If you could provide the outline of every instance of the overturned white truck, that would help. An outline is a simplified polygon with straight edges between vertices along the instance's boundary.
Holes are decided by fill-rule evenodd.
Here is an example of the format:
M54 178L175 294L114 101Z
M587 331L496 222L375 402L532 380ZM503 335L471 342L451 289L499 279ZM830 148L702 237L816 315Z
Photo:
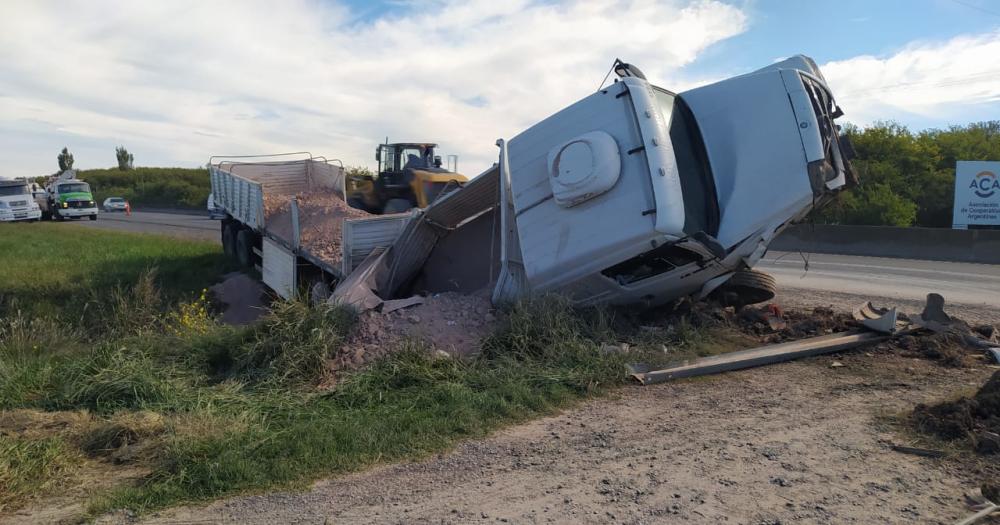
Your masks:
M381 299L421 292L475 292L489 287L494 302L504 302L534 294L561 293L580 305L602 303L656 305L692 294L702 298L715 291L726 301L747 304L772 298L775 284L768 275L750 270L779 231L857 180L848 161L852 148L833 121L842 114L814 61L798 55L751 73L676 94L650 84L635 67L617 61L615 68L620 80L551 116L506 142L498 141L500 160L493 168L414 215L394 243L341 286L336 295L355 303L370 290Z
M457 292L490 294L496 304L537 294L559 293L582 305L602 303L656 305L689 295L704 297L713 292L733 303L754 303L772 298L775 284L769 276L751 270L776 234L856 180L849 162L851 147L834 122L842 114L814 61L800 55L751 73L676 94L650 84L634 66L616 61L617 81L551 116L507 141L498 140L499 162L460 188L439 196L428 208L401 215L343 219L340 265L324 282L338 282L332 299L368 308L387 300L418 293ZM294 257L297 241L272 260L296 261L297 267L308 266L309 255ZM264 275L272 275L265 250L261 262ZM213 192L226 191L216 185L221 169L213 169ZM224 195L220 202L226 208L235 202ZM294 287L283 285L284 296Z

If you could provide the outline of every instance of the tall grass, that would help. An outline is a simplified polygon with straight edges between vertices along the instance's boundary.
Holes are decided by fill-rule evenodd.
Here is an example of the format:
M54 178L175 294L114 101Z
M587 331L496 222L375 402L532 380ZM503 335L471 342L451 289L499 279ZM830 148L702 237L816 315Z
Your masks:
M327 363L348 337L355 317L345 310L299 302L278 302L258 324L248 327L222 326L209 319L194 325L175 313L179 299L194 301L200 291L192 286L212 272L176 279L162 268L145 273L135 264L131 278L97 288L96 283L105 282L68 269L54 274L57 280L72 282L97 300L80 303L51 301L54 313L21 311L0 323L0 410L64 411L87 414L92 421L52 444L25 437L10 449L33 460L8 469L10 482L29 488L29 474L41 488L57 475L72 480L72 458L82 455L113 469L115 462L140 465L151 473L142 480L98 495L89 506L93 513L124 507L139 511L270 487L299 485L316 477L357 470L373 464L420 457L447 449L459 440L482 436L497 428L551 412L584 397L601 393L625 380L624 361L643 357L603 351L603 344L617 340L612 316L602 311L576 312L563 300L547 298L512 306L501 326L483 342L479 357L469 360L437 357L418 341L404 341L396 350L367 368L338 379L337 388L327 391L316 388L325 379ZM202 257L193 249L188 261ZM201 271L218 267L205 262Z

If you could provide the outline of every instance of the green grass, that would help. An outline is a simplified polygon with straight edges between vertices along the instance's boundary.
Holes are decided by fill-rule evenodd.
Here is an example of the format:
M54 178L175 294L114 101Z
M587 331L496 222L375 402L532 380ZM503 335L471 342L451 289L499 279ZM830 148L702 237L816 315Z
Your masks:
M26 440L0 435L0 512L6 511L23 497L39 492L59 483L61 476L77 463L79 454L58 437L50 437L32 440Z
M278 303L258 325L239 328L222 326L190 309L200 287L219 273L219 255L214 247L165 239L100 233L104 248L51 275L53 282L70 284L76 292L116 305L84 325L73 301L60 302L56 293L47 294L48 309L6 316L0 323L0 410L22 409L39 413L86 414L89 419L61 435L59 442L46 444L41 438L17 443L17 456L31 459L7 474L13 483L45 483L56 475L72 480L70 458L82 456L113 471L116 461L145 468L150 474L137 483L124 483L88 502L91 514L118 508L146 511L176 504L283 486L301 487L310 480L386 462L418 458L447 449L460 440L484 436L495 429L549 413L625 382L624 361L647 357L602 352L602 345L629 337L613 331L614 317L603 311L574 312L565 302L551 298L514 306L503 325L484 341L478 359L466 360L436 357L417 341L407 341L391 355L354 374L341 378L333 390L318 390L326 360L338 352L356 320L348 311L296 302ZM3 239L12 250L0 251L0 264L17 268L15 274L33 276L31 257L55 261L98 239L87 232L79 239L66 239L68 230L31 229L22 231L55 234L36 249ZM664 343L681 347L698 332L687 327L667 338L645 338L632 341L657 350ZM2 287L14 286L20 299L34 287L4 273ZM116 274L117 280L91 274L99 268ZM105 327L101 337L87 327L95 322ZM31 240L31 233L19 233L21 242ZM71 319L60 331L57 319ZM57 344L75 337L76 345ZM695 352L704 341L688 344ZM156 273L144 273L155 261Z
M207 170L203 168L190 169L181 168L137 167L127 171L122 171L116 168L81 170L77 176L90 184L96 201L101 202L107 197L124 197L137 207L189 208L204 209L210 189L210 182Z
M11 309L15 307L33 315L83 315L87 304L111 299L113 288L135 284L140 275L152 268L156 268L155 284L172 299L194 292L213 282L224 269L228 268L221 255L221 247L214 243L178 240L156 235L129 234L71 227L54 223L0 224L0 301L0 315L11 315Z

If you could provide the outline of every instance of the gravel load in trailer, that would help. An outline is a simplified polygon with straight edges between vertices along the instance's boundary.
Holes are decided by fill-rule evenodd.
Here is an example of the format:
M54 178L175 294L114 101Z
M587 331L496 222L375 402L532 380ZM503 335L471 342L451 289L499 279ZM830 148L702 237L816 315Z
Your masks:
M342 240L345 219L369 217L369 213L349 207L344 198L344 169L340 163L306 153L245 157L213 157L209 163L213 198L216 206L226 212L220 226L224 251L247 267L259 267L265 284L284 297L292 297L301 285L316 282L332 282L342 278L344 266Z

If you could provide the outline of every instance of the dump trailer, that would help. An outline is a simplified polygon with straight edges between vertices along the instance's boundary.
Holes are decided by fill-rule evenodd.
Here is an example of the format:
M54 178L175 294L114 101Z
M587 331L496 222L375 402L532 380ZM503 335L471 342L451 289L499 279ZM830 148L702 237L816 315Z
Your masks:
M304 288L322 284L325 289L342 279L357 262L348 246L345 258L342 231L347 227L356 245L376 247L390 245L401 228L405 217L391 216L379 217L356 230L344 222L370 216L366 212L348 207L344 194L344 169L341 163L304 152L272 155L225 157L212 157L208 164L214 206L221 216L221 238L225 253L247 268L255 268L261 273L264 283L284 298L291 298Z
M494 304L539 294L558 293L581 305L605 303L654 306L686 296L703 298L711 294L736 305L765 301L774 296L774 279L752 269L779 232L857 181L849 161L853 149L834 121L843 114L815 63L805 56L796 56L754 72L679 93L653 86L636 67L616 60L617 80L506 141L499 139L499 162L457 190L415 213L394 244L374 261L363 285L383 300L423 292L492 290ZM337 289L339 297L358 297L364 289L360 293Z

